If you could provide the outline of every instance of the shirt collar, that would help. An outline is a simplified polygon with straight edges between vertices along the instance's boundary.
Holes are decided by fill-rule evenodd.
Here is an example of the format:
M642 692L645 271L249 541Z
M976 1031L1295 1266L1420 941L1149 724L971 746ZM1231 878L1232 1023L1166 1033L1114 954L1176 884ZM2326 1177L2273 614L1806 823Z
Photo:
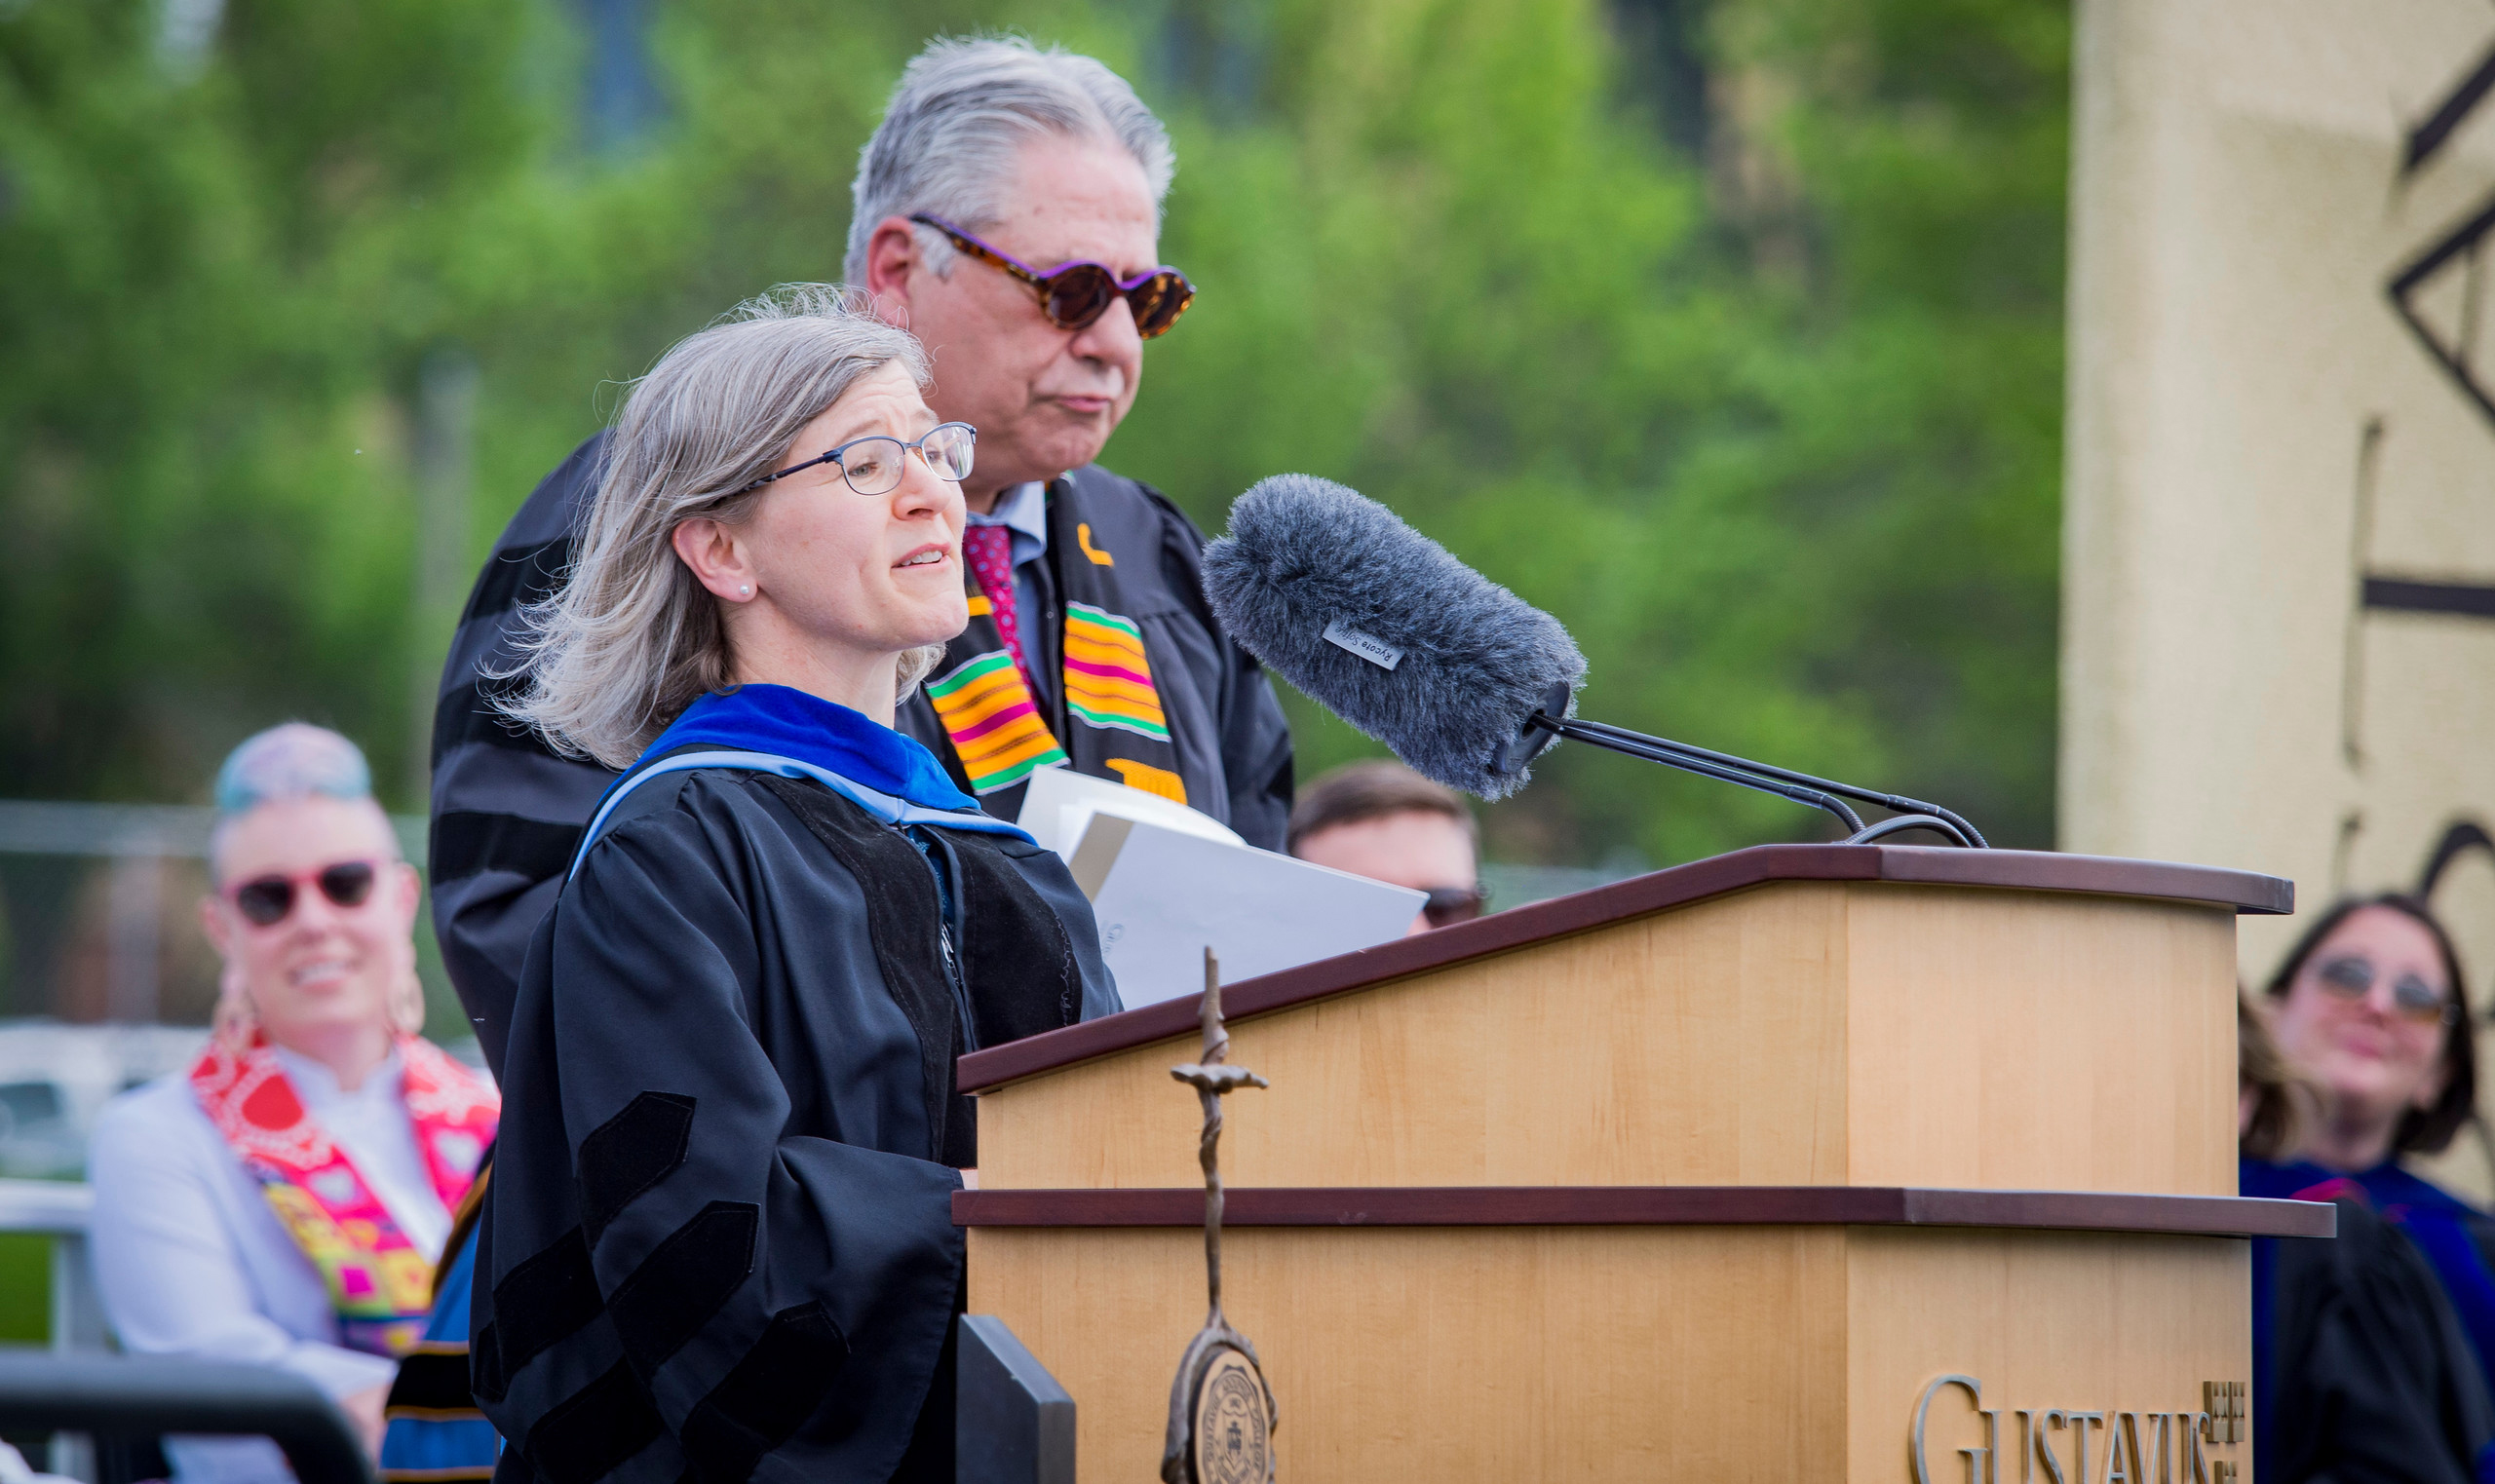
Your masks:
M972 513L968 514L969 523L976 525L1001 525L1035 544L1035 551L1045 551L1047 543L1046 485L1043 481L1027 481L1001 491L991 511L985 514ZM1027 559L1017 551L1017 559Z
M326 1064L273 1043L269 1045L297 1096L307 1109L317 1112L321 1107L366 1101L398 1101L403 1095L401 1082L403 1071L402 1059L395 1046L387 1058L367 1074L355 1092L345 1092L333 1071Z

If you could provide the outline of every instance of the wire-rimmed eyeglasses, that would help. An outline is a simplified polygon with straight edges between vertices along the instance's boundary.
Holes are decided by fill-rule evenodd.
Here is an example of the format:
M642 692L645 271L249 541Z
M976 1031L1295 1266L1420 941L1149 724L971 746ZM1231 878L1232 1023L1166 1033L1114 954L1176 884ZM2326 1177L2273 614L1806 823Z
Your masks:
M977 430L969 424L950 421L934 428L917 439L905 440L881 435L859 438L815 457L751 481L729 494L741 494L825 463L836 464L850 487L861 496L888 494L900 484L908 451L915 449L936 476L957 484L972 472Z

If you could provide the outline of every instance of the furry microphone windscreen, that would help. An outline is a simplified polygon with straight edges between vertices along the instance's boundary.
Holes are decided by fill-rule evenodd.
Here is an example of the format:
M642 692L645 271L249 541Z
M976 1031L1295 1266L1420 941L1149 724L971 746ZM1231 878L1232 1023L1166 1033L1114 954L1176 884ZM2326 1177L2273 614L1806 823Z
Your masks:
M1583 657L1558 622L1474 571L1377 503L1338 484L1307 475L1280 475L1263 479L1233 504L1228 534L1209 545L1203 562L1209 606L1229 636L1278 674L1390 749L1424 776L1489 800L1505 797L1528 780L1526 769L1501 775L1492 763L1557 683L1574 689L1586 671Z

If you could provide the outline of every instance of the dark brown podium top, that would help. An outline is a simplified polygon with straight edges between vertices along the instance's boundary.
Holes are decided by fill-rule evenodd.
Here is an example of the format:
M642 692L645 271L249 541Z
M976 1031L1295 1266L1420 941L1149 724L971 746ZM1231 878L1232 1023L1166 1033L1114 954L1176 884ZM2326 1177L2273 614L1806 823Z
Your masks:
M1597 1187L1409 1187L1232 1188L1225 1193L1224 1227L1280 1227L1816 1225L1945 1227L2116 1232L2220 1237L2328 1237L2335 1236L2336 1207L2328 1201L2124 1193L2007 1191L1849 1186L1601 1186ZM1197 1227L1205 1220L1205 1195L1200 1189L967 1189L952 1196L953 1224L964 1227Z
M1224 986L1226 1018L1237 1021L1345 992L1778 881L1867 881L2055 892L2186 901L2232 907L2237 913L2284 914L2293 912L2293 884L2280 878L2215 867L2052 853L1880 845L1760 845ZM1197 998L1188 995L966 1055L959 1062L959 1087L972 1092L1197 1030Z

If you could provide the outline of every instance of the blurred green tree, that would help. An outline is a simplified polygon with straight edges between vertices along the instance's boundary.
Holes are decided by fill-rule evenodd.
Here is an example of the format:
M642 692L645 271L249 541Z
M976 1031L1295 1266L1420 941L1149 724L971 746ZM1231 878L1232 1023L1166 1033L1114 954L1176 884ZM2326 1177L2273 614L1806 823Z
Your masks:
M518 81L526 13L482 0L338 6L270 0L231 7L211 54L178 24L202 7L104 0L93 5L23 5L0 15L0 502L12 538L0 547L0 668L11 699L0 725L0 772L20 794L199 798L219 750L247 731L290 712L336 723L396 762L404 733L409 502L403 396L427 346L456 326L463 269L480 256L497 196L521 191L542 119Z
M1605 12L1583 0L1382 0L1351 7L1277 0L1262 33L1265 80L1249 119L1188 95L1167 252L1202 272L1208 311L1155 349L1148 400L1109 452L1217 523L1220 501L1263 472L1305 468L1363 487L1571 627L1592 661L1587 714L1956 804L2007 844L2051 844L2068 12L2048 0L1653 0ZM1562 748L1528 792L1488 812L1493 854L1523 859L1686 858L1760 839L1817 836L1821 819L1788 804L1579 748ZM1307 769L1372 748L1305 704L1294 710Z
M634 132L582 106L583 13L562 0L30 2L0 10L0 766L16 794L196 799L223 747L285 714L329 721L365 741L403 809L448 617L417 606L411 411L426 360L452 346L480 369L467 550L480 557L501 520L666 344L772 282L837 276L855 157L902 61L929 34L1005 24L1102 55L1171 117L1182 154L1164 247L1205 288L1186 325L1152 348L1144 396L1106 459L1166 488L1209 527L1254 477L1299 468L1360 486L1572 627L1593 662L1588 714L1945 799L2014 844L2051 839L2067 7L2045 0L907 0L879 6L681 0L644 37L661 110ZM1489 812L1494 855L1573 863L1630 851L1658 861L1822 830L1802 810L1579 748L1562 748L1529 792ZM1370 746L1298 703L1305 773Z

